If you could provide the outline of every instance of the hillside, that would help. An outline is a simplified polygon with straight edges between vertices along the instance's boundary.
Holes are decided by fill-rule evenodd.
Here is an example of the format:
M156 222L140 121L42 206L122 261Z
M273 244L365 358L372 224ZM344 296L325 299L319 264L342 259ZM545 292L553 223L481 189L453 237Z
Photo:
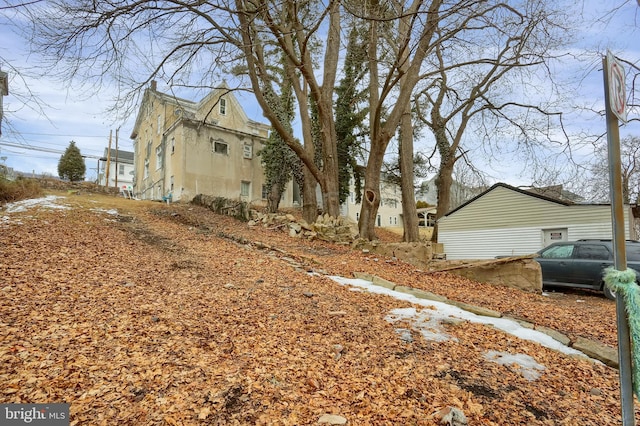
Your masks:
M76 196L61 192L46 200L0 210L0 384L0 402L70 402L72 425L187 425L208 424L309 425L324 421L354 425L438 425L449 406L462 410L470 425L620 425L618 370L579 356L569 355L473 321L437 316L435 306L397 297L391 291L380 295L331 277L353 278L353 272L364 272L560 331L573 339L583 336L615 347L615 303L588 293L537 295L480 283L445 274L427 274L397 260L354 251L347 246L292 238L280 230L251 226L192 205L155 203L82 193Z

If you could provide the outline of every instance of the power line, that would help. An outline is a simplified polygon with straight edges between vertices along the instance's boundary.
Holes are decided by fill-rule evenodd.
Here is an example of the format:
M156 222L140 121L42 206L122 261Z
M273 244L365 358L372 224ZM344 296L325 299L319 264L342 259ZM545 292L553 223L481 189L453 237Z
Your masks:
M4 142L0 142L0 146L5 146L24 149L44 152L56 154L64 154L65 150L58 150L50 148L33 146L26 146L21 144L15 143ZM83 158L101 159L104 156L86 155L82 155Z
M46 136L53 136L72 137L93 138L102 138L106 139L108 138L104 135L88 135L58 134L43 133L23 132L18 132L18 133L27 135Z

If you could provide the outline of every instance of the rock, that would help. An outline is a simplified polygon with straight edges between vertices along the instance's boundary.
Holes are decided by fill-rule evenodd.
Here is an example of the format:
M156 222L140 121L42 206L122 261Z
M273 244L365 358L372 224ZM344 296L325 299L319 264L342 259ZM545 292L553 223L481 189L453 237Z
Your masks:
M565 345L569 345L571 341L568 337L561 333L555 330L551 329L547 327L536 325L534 329L548 335L554 339Z
M503 316L500 312L485 308L467 304L465 303L452 301L451 304L460 308L464 310L478 315L495 318L500 318Z
M434 414L434 418L439 419L439 424L449 426L463 426L468 425L468 421L466 417L463 412L459 409L454 407L446 407Z
M8 292L12 290L12 287L10 286L6 286L2 288L3 293L4 292Z
M299 224L300 223L292 222L288 225L290 229L295 230L296 234L297 233L301 232L302 228L303 227Z
M618 353L617 349L608 346L601 343L578 337L572 345L573 348L582 352L592 358L596 359L613 368L618 368L619 363L618 358Z
M227 289L233 289L236 287L233 284L229 283L228 283L223 286L223 287Z
M324 414L318 419L318 423L322 424L339 425L346 425L347 423L347 419L341 416L332 414Z
M305 292L302 294L306 297L310 298L314 296L314 294L310 292Z

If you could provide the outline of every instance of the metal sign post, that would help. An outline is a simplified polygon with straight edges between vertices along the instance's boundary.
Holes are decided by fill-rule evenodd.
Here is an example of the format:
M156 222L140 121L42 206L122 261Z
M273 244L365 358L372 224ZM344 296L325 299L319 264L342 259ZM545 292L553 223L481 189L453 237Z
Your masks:
M620 63L609 52L603 59L603 71L604 77L609 170L610 190L615 269L622 271L627 269L626 260L625 229L621 168L621 161L618 122L618 118L624 121L626 120L626 108L625 104L626 96L624 85L624 71ZM621 407L623 426L630 426L635 425L633 398L630 334L628 320L622 297L616 297L616 304L618 348L619 370L621 397Z

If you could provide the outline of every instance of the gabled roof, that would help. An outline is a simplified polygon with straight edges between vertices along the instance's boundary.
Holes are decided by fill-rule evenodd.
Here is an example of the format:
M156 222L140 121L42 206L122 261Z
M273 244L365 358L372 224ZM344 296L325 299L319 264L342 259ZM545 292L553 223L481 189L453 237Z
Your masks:
M189 120L196 121L203 119L197 117L202 114L203 106L207 104L213 97L218 96L222 93L228 101L233 104L242 121L251 128L265 130L269 129L270 125L252 120L248 118L242 106L226 83L214 88L198 102L196 102L160 92L156 90L155 82L152 82L151 87L146 89L139 107L138 114L130 138L135 139L138 134L138 130L145 116L143 109L145 105L149 102L149 98L153 96L164 102L172 104L181 109L181 117Z
M134 152L128 151L119 150L111 149L111 161L115 161L117 157L119 162L124 162L128 163L133 164L134 160ZM108 154L109 149L105 147L104 151L104 155L102 159L104 162L108 158Z
M575 203L568 201L561 200L536 193L525 190L520 188L514 187L504 183L496 183L485 191L472 198L471 199L445 214L445 216L448 216L463 208L478 199L489 193L497 188L503 188L519 193L535 198L562 205L567 206L576 204Z

